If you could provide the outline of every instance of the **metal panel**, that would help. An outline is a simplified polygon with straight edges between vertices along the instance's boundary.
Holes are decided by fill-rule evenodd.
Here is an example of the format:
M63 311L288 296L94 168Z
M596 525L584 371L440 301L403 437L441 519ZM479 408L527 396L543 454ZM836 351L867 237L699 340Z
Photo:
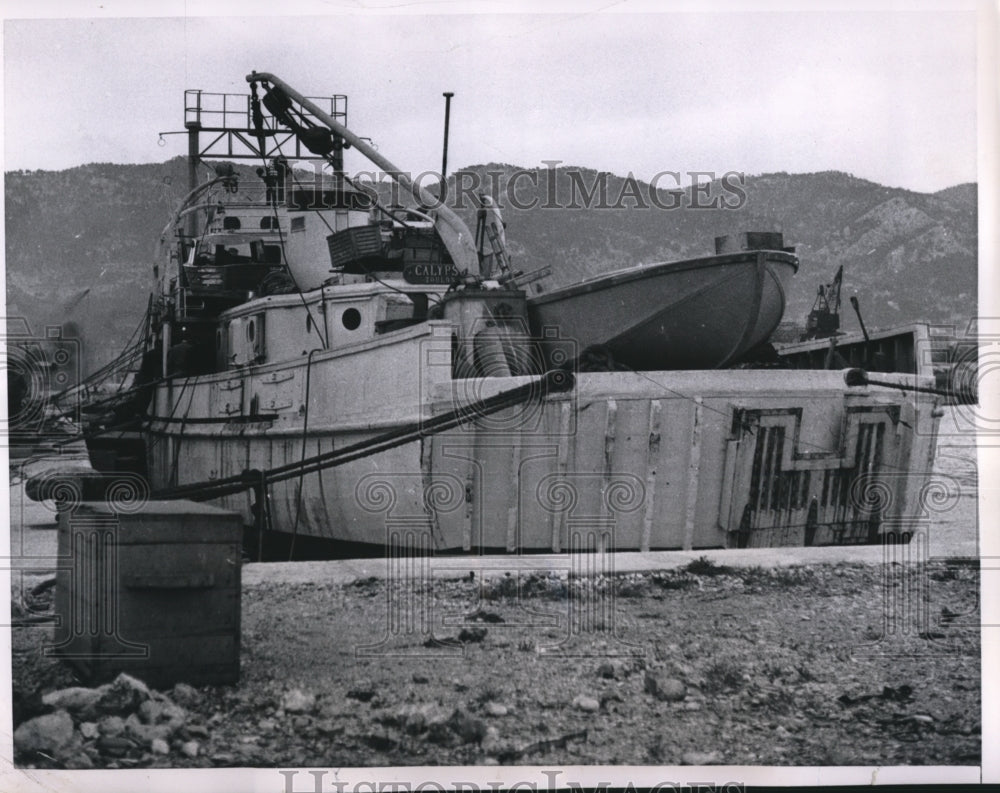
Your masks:
M720 516L732 547L764 547L797 545L861 544L878 541L880 527L894 505L897 512L901 501L892 494L898 483L878 474L897 469L899 461L896 428L900 414L897 406L847 407L838 449L815 451L799 440L802 429L802 409L734 410L734 440L728 444L726 470L732 477L732 493L721 502L728 513Z
M656 497L657 487L657 467L661 443L660 424L662 408L660 400L654 399L648 402L648 432L645 482L647 505L644 514L640 547L641 551L650 551L650 546L653 517L656 513L657 503Z

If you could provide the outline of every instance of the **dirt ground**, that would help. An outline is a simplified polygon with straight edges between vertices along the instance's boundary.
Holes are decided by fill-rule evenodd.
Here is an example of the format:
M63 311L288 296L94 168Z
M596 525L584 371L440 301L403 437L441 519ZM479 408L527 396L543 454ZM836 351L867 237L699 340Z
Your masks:
M580 580L534 575L487 580L440 580L414 586L368 579L345 585L261 584L244 590L242 608L242 675L240 685L203 689L169 756L138 748L116 759L93 754L95 767L305 767L514 764L749 765L978 765L981 749L978 560L934 560L923 566L840 564L770 569L730 568L702 561L674 571ZM69 671L39 652L51 628L15 630L13 684L24 715L30 714L31 695L76 683ZM201 746L194 758L177 751L181 741L195 737ZM46 767L37 756L21 763Z

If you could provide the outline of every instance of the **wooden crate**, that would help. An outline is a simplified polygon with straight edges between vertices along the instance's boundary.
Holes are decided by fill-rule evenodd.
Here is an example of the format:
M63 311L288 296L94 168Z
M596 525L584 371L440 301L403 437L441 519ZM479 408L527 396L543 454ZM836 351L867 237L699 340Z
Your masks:
M168 687L179 681L195 685L237 682L239 675L242 519L238 514L190 501L151 501L130 512L117 511L108 503L84 503L60 516L58 542L60 560L57 574L56 611L60 621L56 628L54 654L75 666L86 679L96 682L110 679L123 670L158 688Z
M381 259L384 254L381 230L376 226L360 226L346 229L328 236L327 240L332 269L349 267L353 264Z

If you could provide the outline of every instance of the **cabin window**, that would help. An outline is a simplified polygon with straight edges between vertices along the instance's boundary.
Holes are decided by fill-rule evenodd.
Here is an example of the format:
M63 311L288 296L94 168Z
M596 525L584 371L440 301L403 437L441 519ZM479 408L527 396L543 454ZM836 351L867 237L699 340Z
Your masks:
M269 264L281 264L281 247L278 245L266 245L260 240L250 242L250 247L251 255L250 260L253 262Z
M228 216L223 219L223 228L227 230L237 230L241 228L241 223L239 218L235 216Z
M260 228L264 230L275 229L279 229L279 223L277 217L265 216L260 219Z
M295 231L300 230L304 230L305 226L305 218L301 216L297 217L293 217L291 220L291 230Z
M247 329L248 348L247 353L248 363L253 363L265 360L264 338L265 334L264 314L257 314L246 319Z
M345 328L350 331L356 330L361 325L361 315L357 308L349 308L342 314L342 323Z

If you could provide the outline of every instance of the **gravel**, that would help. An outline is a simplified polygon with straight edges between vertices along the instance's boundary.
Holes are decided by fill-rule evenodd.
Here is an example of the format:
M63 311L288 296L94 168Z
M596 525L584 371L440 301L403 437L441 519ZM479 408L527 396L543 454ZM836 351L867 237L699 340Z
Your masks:
M706 567L596 579L485 580L442 580L418 588L372 580L356 585L262 583L243 591L241 684L196 688L182 685L162 694L129 683L105 690L100 701L115 713L81 716L95 697L78 691L51 696L79 685L67 668L44 656L40 647L51 639L51 629L32 627L13 631L15 720L20 729L34 717L61 712L77 726L54 760L27 749L17 751L18 765L40 767L288 767L369 766L522 764L961 765L979 764L981 751L978 564L934 559L923 568L916 588L898 570L859 564L815 565L779 569ZM886 604L902 593L923 591L926 610L886 612ZM569 630L575 603L603 606L602 619L591 619L582 631ZM428 621L388 622L395 604L421 607ZM47 701L82 703L80 715L48 707ZM905 621L920 612L931 615L927 625ZM166 737L150 730L167 724ZM894 631L882 634L885 617Z

